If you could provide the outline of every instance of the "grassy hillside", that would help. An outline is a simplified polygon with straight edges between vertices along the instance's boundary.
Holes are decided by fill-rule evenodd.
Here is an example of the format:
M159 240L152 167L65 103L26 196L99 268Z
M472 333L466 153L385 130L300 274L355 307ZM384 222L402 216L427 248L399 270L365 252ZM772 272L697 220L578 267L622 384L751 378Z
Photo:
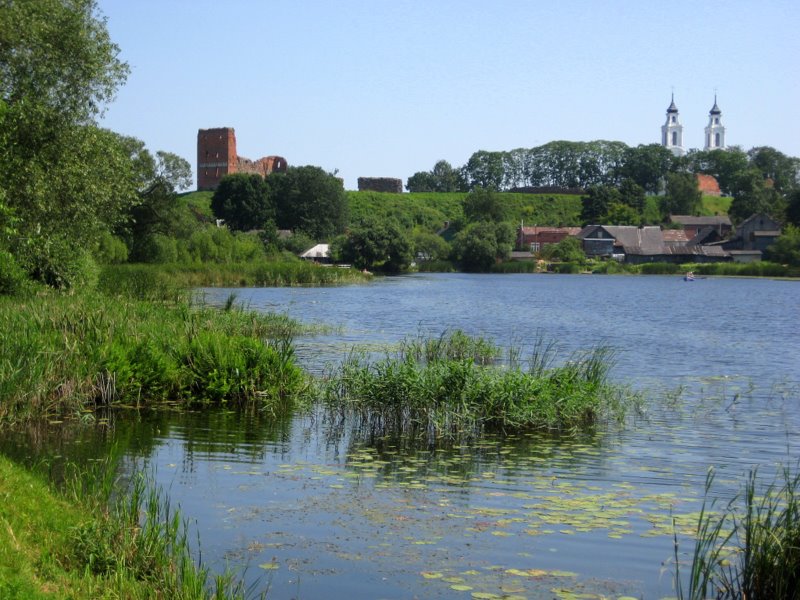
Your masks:
M432 231L440 229L445 221L452 221L464 218L461 205L466 193L411 193L401 194L348 191L351 222L369 216L381 218L392 217L408 228L416 226ZM521 221L531 225L580 225L580 196L562 195L542 195L507 193L500 193L503 200L508 203L511 221L517 223Z
M706 216L727 215L733 198L729 197L714 196L704 195L702 199L701 216Z

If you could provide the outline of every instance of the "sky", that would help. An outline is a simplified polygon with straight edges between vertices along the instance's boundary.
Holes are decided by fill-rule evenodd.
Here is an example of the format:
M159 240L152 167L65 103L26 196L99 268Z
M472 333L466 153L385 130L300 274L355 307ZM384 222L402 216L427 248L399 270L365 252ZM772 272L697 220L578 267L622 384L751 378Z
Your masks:
M357 177L391 177L406 180L417 171L429 171L440 158L459 168L478 150L501 151L538 146L554 140L618 140L630 145L658 143L672 93L679 110L686 148L701 148L716 90L728 146L772 146L790 156L800 156L800 3L795 0L731 1L551 0L98 0L99 10L131 73L100 121L105 128L141 139L151 151L166 150L189 160L195 173L197 129L234 127L239 155L252 159L270 155L284 156L290 165L316 165L343 178L347 189L357 189Z

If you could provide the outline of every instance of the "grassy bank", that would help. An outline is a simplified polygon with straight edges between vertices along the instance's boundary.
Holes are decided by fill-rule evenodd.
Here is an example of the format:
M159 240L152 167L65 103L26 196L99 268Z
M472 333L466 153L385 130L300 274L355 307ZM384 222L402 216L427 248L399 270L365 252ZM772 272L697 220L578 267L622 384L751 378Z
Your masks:
M179 599L244 598L244 590L228 573L212 580L207 569L195 563L189 550L184 523L178 511L171 510L168 501L156 492L148 491L143 478L136 478L128 493L109 506L107 489L89 493L74 480L64 491L57 492L36 475L0 456L0 598L11 600L78 598L174 598Z
M68 295L51 293L25 299L0 297L0 399L0 426L11 422L48 417L84 416L97 407L119 405L138 406L218 404L223 405L252 405L275 411L290 407L302 397L309 382L294 361L292 337L303 330L299 324L285 316L191 306L186 302L152 302L95 293Z
M507 367L493 366L501 352L489 343L457 332L436 340L417 341L406 345L397 353L374 362L354 353L329 379L326 390L326 402L336 410L353 411L376 433L408 433L430 438L477 434L483 430L511 431L538 428L562 430L593 424L607 414L621 415L630 396L622 389L608 383L606 379L613 357L608 349L597 349L572 358L561 366L553 367L553 347L541 343L532 356L523 363L512 349L503 362Z

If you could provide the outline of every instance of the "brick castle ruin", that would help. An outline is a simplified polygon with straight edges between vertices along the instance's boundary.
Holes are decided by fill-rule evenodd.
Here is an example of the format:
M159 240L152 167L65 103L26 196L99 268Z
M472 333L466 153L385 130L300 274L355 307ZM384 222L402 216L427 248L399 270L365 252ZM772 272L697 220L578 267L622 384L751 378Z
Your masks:
M251 173L260 175L264 177L274 172L286 172L287 162L285 158L278 156L269 156L254 160L237 156L235 132L233 128L225 127L221 128L203 129L198 130L197 147L197 191L215 190L223 176L238 173Z

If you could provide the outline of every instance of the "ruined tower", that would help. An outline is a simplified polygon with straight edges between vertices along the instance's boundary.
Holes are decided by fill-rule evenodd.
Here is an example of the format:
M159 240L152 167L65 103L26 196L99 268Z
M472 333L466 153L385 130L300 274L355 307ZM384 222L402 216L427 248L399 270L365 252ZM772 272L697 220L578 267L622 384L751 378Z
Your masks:
M198 133L197 144L197 190L212 190L216 188L221 178L228 174L237 173L237 158L235 132L233 128L222 127L224 128L200 129Z
M287 168L287 162L285 158L278 156L269 156L254 160L238 156L236 146L236 140L234 128L224 127L198 130L197 147L197 191L216 189L222 177L230 174L241 173L251 173L260 175L264 177L274 172L285 172Z

